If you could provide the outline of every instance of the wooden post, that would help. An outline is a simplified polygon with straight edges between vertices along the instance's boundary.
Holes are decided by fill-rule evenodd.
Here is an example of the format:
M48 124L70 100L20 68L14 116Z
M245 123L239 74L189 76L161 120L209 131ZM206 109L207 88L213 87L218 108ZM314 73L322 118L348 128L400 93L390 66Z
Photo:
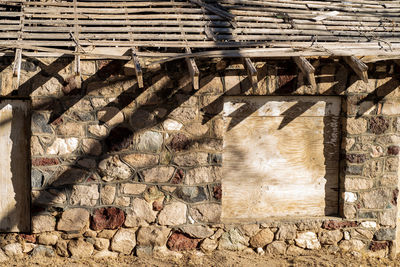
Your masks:
M315 77L314 72L315 74L315 69L307 59L303 57L297 56L295 57L293 57L293 59L297 65L304 75L306 75L307 78L309 82L314 89L316 89L317 86L316 85Z
M366 83L368 83L368 73L367 75L368 66L362 61L354 56L345 56L347 57L343 57L345 61L353 70L359 77L362 80Z
M187 57L186 60L188 67L192 80L193 87L195 90L199 90L200 86L199 85L199 70L193 57ZM187 53L191 53L190 47L189 49L187 46L186 51Z
M257 90L258 86L258 83L257 70L255 66L251 60L250 58L244 58L243 61L244 61L244 65L247 71L249 79L251 82L252 86L254 90Z
M132 60L133 62L136 75L139 88L143 88L144 87L143 76L142 70L137 54L136 56L137 50L136 48L132 48L131 50L132 54Z

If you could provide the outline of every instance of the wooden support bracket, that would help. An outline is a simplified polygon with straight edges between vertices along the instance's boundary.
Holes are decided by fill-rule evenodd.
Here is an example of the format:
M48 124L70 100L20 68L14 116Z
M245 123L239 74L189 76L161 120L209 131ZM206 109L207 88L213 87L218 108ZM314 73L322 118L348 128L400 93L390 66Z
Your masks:
M244 58L243 61L244 61L244 65L246 69L253 88L255 90L257 90L258 86L258 83L257 70L255 66L251 60L250 58Z
M304 75L306 75L307 78L312 87L315 89L317 88L315 78L314 72L315 74L315 69L311 64L306 58L299 56L295 56L297 57L293 57L293 59L297 65Z
M13 77L17 77L16 86L15 88L17 89L19 87L20 77L20 73L22 61L22 49L18 48L15 53L15 58L13 66Z
M192 80L193 87L195 90L199 90L200 87L199 82L199 70L193 57L187 57L186 60L188 67ZM188 53L192 53L191 52L190 48L186 48L186 52Z
M347 57L343 57L345 61L353 70L359 77L362 80L366 83L368 83L368 76L367 72L368 70L368 66L361 60L354 56L345 56Z
M139 88L143 88L144 86L143 78L143 74L139 59L136 53L137 53L137 49L136 48L132 48L131 50L132 54L132 60L134 65L135 73L136 75Z
M80 76L81 71L80 56L81 55L75 54L75 60L74 58L75 64L75 74L76 76ZM80 52L78 50L78 46L76 46L75 52L79 53L77 52Z

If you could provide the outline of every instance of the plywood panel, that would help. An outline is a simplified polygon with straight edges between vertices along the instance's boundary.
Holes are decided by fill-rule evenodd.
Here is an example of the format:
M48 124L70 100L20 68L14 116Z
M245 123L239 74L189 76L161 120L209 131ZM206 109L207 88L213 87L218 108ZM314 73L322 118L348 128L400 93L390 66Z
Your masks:
M30 200L29 196L30 180L28 162L28 130L29 123L27 119L28 113L28 103L23 101L15 100L11 101L1 101L0 104L0 189L0 231L10 232L25 232L30 230Z
M255 220L272 217L289 216L319 216L336 214L338 210L338 183L339 129L340 98L300 97L296 98L268 97L230 97L225 99L224 108L226 134L224 140L223 175L222 187L223 191L222 204L222 218L226 221L241 219Z

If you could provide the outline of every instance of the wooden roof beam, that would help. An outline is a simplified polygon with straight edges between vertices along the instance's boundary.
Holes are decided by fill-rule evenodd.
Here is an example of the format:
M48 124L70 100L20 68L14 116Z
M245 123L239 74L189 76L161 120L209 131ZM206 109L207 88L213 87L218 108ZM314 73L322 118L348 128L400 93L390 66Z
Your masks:
M315 89L317 88L315 78L314 72L315 74L315 69L312 65L306 58L300 56L297 56L293 57L293 59L296 64L302 72L307 78L311 86Z
M193 87L195 90L199 90L200 87L199 82L199 70L193 57L187 57L186 60L188 67L192 80ZM190 48L186 48L186 52L188 53L192 53L191 52Z
M251 82L252 88L255 90L257 90L258 86L258 83L257 70L255 66L251 60L250 58L245 58L243 59L244 63L244 67L246 68L248 75L249 79Z
M136 75L139 88L143 88L144 86L143 78L143 74L139 59L137 55L136 56L137 50L136 48L132 48L131 50L132 54L132 60L134 65L135 73Z
M361 60L354 56L345 56L347 57L343 57L343 58L345 61L353 70L359 77L362 80L366 83L368 83L368 75L367 70L368 72L368 66Z

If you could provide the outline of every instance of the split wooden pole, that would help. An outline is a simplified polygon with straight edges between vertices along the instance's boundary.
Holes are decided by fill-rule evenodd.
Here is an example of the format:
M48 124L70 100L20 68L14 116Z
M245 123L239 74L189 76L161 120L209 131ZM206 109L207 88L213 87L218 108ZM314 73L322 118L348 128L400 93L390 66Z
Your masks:
M131 51L131 55L136 75L139 88L143 88L144 87L143 76L143 72L140 63L139 59L136 53L137 53L137 49L136 48L132 48Z
M255 66L251 60L250 58L245 58L243 59L244 63L244 67L246 68L248 75L249 79L251 82L252 88L255 90L257 90L258 86L258 83L257 70Z
M295 56L297 57L293 57L293 59L296 64L302 72L307 78L309 82L314 89L316 89L317 85L316 87L315 74L315 69L309 61L305 58L300 56Z
M344 61L348 64L359 77L362 80L366 83L368 83L368 75L367 70L368 72L368 66L361 60L354 56L346 56L348 57L343 57Z
M199 90L200 87L199 82L199 74L200 76L199 70L193 57L187 57L186 60L190 74L192 79L193 89L198 90ZM187 47L186 50L187 53L191 54L191 52L190 48Z

